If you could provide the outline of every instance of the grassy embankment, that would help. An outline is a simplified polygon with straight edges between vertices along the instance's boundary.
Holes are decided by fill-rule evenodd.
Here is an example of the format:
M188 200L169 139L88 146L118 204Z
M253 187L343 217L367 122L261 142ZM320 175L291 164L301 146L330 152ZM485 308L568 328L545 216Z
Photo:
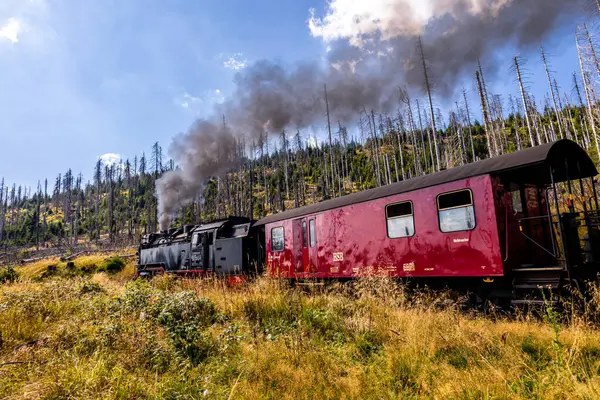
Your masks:
M566 324L559 324L551 312L544 321L526 317L494 320L431 305L435 297L424 294L408 299L402 289L389 282L363 280L352 292L343 287L309 293L282 286L279 282L261 279L244 287L228 288L215 281L175 281L164 276L149 282L130 282L133 268L130 262L120 273L97 273L92 270L105 264L104 256L87 256L74 260L76 269L68 271L58 259L16 268L21 279L0 286L0 398L274 398L371 398L375 399L396 398L600 398L600 332L595 330L597 304L593 303ZM59 266L56 274L40 279L48 264Z

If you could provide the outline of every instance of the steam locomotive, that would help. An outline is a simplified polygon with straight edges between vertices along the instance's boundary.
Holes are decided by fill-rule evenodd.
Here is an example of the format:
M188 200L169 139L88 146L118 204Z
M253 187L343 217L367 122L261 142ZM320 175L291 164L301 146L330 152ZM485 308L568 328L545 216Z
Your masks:
M252 228L252 220L242 217L231 217L224 219L200 225L189 225L143 236L137 253L138 259L136 270L136 275L141 277L163 273L172 273L185 276L212 274L230 276L241 276L252 271L258 272L258 266L254 248L256 241L256 232Z
M273 278L292 280L349 280L364 276L382 276L422 281L433 286L463 287L476 292L483 298L508 299L514 303L524 302L525 293L541 288L557 290L567 287L583 288L587 281L596 280L600 271L600 215L595 177L598 173L594 163L579 145L569 139L555 142L492 158L268 216L258 221L236 217L144 235L139 248L136 276L164 273L186 276L211 274L237 278L253 274L264 274Z

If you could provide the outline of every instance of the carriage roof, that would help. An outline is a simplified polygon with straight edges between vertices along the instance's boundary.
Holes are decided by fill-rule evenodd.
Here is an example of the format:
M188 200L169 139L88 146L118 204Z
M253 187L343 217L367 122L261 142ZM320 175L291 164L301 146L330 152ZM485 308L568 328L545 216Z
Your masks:
M388 185L343 196L268 216L258 221L254 226L259 226L274 222L303 216L377 199L478 176L491 174L499 176L506 181L542 185L574 179L593 177L598 173L594 163L584 149L571 140L564 139L542 145L452 168L435 173L398 182Z

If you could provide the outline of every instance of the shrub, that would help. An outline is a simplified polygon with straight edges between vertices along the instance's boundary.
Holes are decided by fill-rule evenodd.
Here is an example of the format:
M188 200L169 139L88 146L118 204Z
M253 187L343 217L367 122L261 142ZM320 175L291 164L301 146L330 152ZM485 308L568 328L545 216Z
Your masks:
M198 298L195 293L186 291L162 298L160 302L154 307L156 319L165 329L177 354L181 357L188 358L193 364L199 364L218 351L218 347L211 334L206 328L214 323L217 316L216 307L211 300L204 298Z
M117 257L113 257L113 258L108 259L104 264L97 268L96 272L106 272L112 274L117 273L123 270L126 264L122 259Z
M19 279L19 275L17 272L14 268L9 266L9 267L4 268L0 269L0 283L10 283L14 282Z
M302 304L297 297L291 297L287 298L281 297L263 298L252 299L246 302L243 307L243 311L246 318L253 324L255 324L261 328L273 338L280 334L288 331L297 326L299 314L302 312Z
M216 319L217 314L215 305L210 299L202 298L198 298L194 292L185 291L163 298L161 302L156 306L158 313L154 312L158 322L166 327L171 327L184 324L191 324L199 329L207 327L213 324Z
M372 354L377 352L383 348L383 340L376 332L372 331L366 331L355 336L355 343L357 351L357 355L364 360L368 360L372 355Z
M323 339L340 343L344 341L345 331L342 320L335 314L325 309L307 308L302 311L301 319L302 323L309 329L314 332Z
M83 281L79 287L79 294L83 295L84 294L90 294L105 293L105 291L100 284L90 281L85 280L87 281Z
M122 311L128 313L138 312L149 308L153 294L153 290L149 283L145 280L135 280L127 284L124 292L110 305L113 312L117 312Z
M149 336L146 342L140 350L139 353L138 359L142 366L158 373L163 373L167 371L172 363L173 355L173 350L167 346L163 346L162 342L160 342L153 336Z

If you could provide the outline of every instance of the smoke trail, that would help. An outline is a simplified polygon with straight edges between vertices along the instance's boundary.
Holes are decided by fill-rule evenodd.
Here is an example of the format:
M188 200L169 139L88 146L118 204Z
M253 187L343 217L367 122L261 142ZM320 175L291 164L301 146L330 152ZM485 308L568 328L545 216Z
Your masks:
M425 51L438 94L450 96L456 82L467 73L471 73L479 58L489 67L488 76L495 71L496 50L512 45L523 51L538 45L549 33L571 28L574 17L582 13L578 0L421 0L332 0L324 18L318 18L313 9L307 24L312 35L323 39L329 46L326 67L316 63L302 63L287 69L276 63L261 61L236 74L234 94L215 109L213 118L196 122L186 134L177 136L170 147L170 154L182 169L166 173L156 182L161 229L168 228L170 217L179 207L191 201L202 188L207 179L227 172L235 163L236 138L243 134L255 138L260 134L278 132L285 128L302 128L322 121L324 116L323 84L327 84L331 113L342 122L350 122L362 110L389 111L398 106L398 85L421 89L424 80L415 44L417 36L422 36ZM220 118L227 115L228 127L224 128Z
M177 135L170 144L169 152L177 156L180 169L166 172L156 182L156 190L158 199L159 222L161 230L168 229L171 216L175 212L175 207L189 203L200 191L208 177L221 175L234 165L235 161L232 157L235 153L236 141L234 134L228 128L209 121L201 120L196 122L186 134Z

